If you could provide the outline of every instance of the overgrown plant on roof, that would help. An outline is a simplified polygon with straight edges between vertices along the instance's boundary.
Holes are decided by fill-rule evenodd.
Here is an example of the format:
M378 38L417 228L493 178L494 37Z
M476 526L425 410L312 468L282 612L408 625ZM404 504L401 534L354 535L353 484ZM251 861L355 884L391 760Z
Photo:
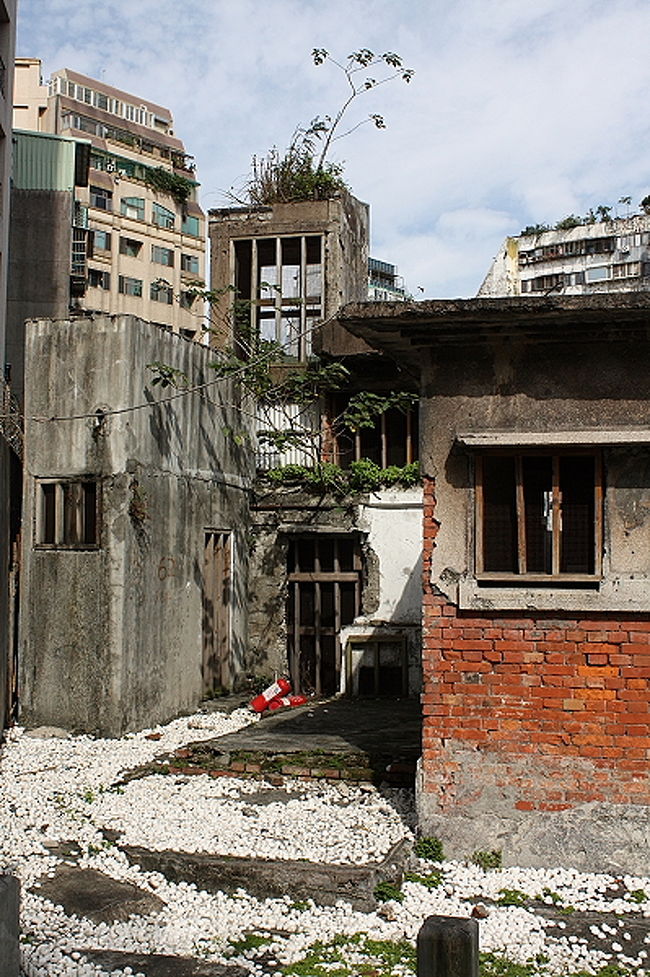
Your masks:
M368 122L380 129L386 128L384 117L377 113L369 113L342 132L343 123L356 100L383 84L398 79L410 82L414 73L412 69L405 68L401 57L392 51L377 55L366 47L353 52L344 59L336 59L325 48L313 48L312 58L315 65L333 64L345 78L346 94L336 112L313 118L308 125L296 127L286 150L282 152L273 147L266 155L253 157L251 177L246 188L247 201L254 205L268 205L278 202L328 199L346 189L342 164L329 160L328 155L334 142L350 134Z

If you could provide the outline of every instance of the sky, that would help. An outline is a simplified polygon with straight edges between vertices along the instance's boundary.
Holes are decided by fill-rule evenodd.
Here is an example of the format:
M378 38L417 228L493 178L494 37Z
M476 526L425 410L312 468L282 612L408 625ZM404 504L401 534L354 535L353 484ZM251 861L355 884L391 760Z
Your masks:
M348 128L375 112L384 116L386 129L364 124L334 144L332 159L345 164L344 177L354 194L371 205L371 255L395 264L415 298L470 297L477 291L504 237L537 222L552 222L605 204L624 216L620 197L632 196L632 211L650 190L648 97L650 93L650 0L376 0L74 0L19 0L17 55L42 59L44 80L64 66L166 106L173 112L176 134L195 157L203 207L228 206L230 188L244 188L253 155L263 155L272 147L285 148L295 128L319 116L335 114L347 94L345 78L330 61L315 67L311 49L324 48L338 60L363 47L378 53L396 52L415 73L410 85L398 80L380 86L351 104Z

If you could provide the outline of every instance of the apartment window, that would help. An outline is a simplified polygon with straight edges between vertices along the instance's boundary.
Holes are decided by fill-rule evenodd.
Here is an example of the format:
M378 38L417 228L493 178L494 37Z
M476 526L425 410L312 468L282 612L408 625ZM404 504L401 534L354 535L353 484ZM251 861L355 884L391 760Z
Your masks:
M166 304L171 305L173 301L173 289L169 284L155 280L150 287L150 298L154 301Z
M142 247L142 242L138 240L127 237L120 237L120 254L131 257L139 258Z
M181 229L183 233L191 236L198 237L200 236L200 222L198 218L194 216L187 216L187 215L182 218Z
M191 274L198 275L199 273L199 260L196 255L181 254L181 271L187 272Z
M87 240L87 231L83 228L74 226L72 230L71 271L73 275L85 275L88 243Z
M97 251L111 251L111 233L106 231L96 229L91 232L92 240L91 250L93 253Z
M151 258L152 262L161 264L170 267L174 267L174 252L172 249L154 245L152 245L151 252Z
M587 268L585 271L585 283L597 282L609 279L611 276L611 266L596 266L598 267Z
M76 480L44 480L36 481L36 525L35 546L40 547L82 549L96 548L99 544L99 527L98 508L99 494L97 481L92 479Z
M235 285L238 298L250 302L250 324L262 339L279 343L285 354L300 359L306 358L311 352L313 329L322 317L323 301L322 260L322 242L320 236L293 236L278 238L267 238L239 241L234 243L235 269Z
M152 206L152 220L154 224L162 228L173 229L175 224L175 213L164 207L154 202Z
M118 291L123 294L135 297L142 297L142 290L143 284L142 280L130 277L120 275L118 282Z
M97 108L107 111L109 107L108 102L108 97L104 94L99 92L95 92L95 104Z
M143 198L135 197L122 197L120 204L120 211L123 216L139 220L144 220L145 214L145 202Z
M504 453L479 455L476 459L476 574L478 579L507 579L533 582L594 580L600 575L602 539L602 468L599 454L580 454Z
M94 287L106 290L110 290L110 273L98 269L88 268L88 283L90 287Z
M112 211L112 192L103 188L90 185L90 206L107 211Z
M635 262L629 262L614 264L612 268L613 278L617 279L640 276L641 272L641 263L637 261Z

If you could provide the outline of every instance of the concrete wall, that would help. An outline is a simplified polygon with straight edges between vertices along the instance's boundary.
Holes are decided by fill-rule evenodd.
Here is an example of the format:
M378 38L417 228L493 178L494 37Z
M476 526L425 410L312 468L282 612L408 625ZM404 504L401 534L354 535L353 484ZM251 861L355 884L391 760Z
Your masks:
M202 695L202 579L205 530L231 531L234 549L231 618L232 672L235 679L247 670L245 580L247 556L249 449L238 396L231 383L210 384L199 392L164 401L181 390L154 388L148 363L161 362L182 372L181 388L210 383L213 352L132 317L93 317L59 322L43 320L27 324L27 418L109 413L103 418L27 421L24 568L22 595L22 721L28 725L49 724L112 735L164 720L195 707ZM98 549L46 549L35 546L36 478L96 475L100 483L101 533ZM144 409L120 411L140 404Z
M396 636L403 640L406 646L409 680L409 694L418 694L421 686L421 559L421 530L422 498L420 489L386 490L352 499L319 498L288 489L267 489L259 482L252 512L252 542L250 554L249 619L251 654L258 675L271 675L287 671L287 634L285 605L287 594L287 549L291 536L314 534L351 534L358 540L363 556L362 592L362 614L342 632L343 648L348 639ZM345 691L345 675L340 690Z
M455 440L468 432L509 432L514 444L522 431L550 435L572 430L585 444L596 443L605 430L647 429L650 353L647 344L613 341L582 346L499 343L461 350L437 347L426 364L422 427L422 464L427 477L424 515L423 760L418 792L420 830L441 836L450 855L464 856L476 849L503 848L505 864L562 864L590 870L641 872L647 870L650 738L649 680L650 676L650 447L640 444L603 446L604 496L603 580L588 587L478 584L473 576L473 454Z

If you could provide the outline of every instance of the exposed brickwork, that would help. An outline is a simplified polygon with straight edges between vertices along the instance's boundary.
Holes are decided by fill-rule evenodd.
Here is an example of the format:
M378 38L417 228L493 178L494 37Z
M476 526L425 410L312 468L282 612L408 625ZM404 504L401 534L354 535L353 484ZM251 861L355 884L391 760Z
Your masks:
M516 614L463 612L436 591L429 577L438 524L435 515L435 484L429 479L425 486L424 528L423 715L423 766L426 792L436 793L441 813L472 802L482 784L469 788L458 753L472 749L481 753L480 778L494 787L507 786L517 810L563 810L585 801L650 805L650 614L631 618L609 614L587 619L532 613L525 617Z

